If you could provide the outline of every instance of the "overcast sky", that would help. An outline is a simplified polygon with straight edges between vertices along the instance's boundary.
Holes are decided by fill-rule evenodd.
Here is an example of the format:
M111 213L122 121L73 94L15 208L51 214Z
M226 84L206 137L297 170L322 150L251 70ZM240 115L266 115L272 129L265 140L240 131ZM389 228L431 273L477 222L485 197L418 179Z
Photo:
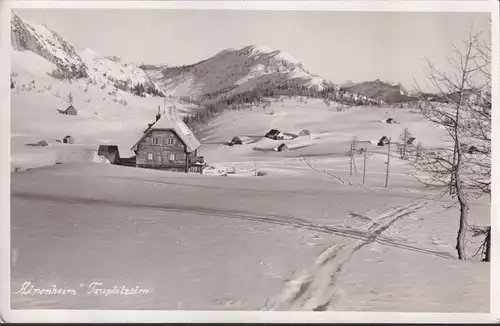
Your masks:
M212 11L84 9L19 9L15 11L22 17L35 23L45 24L78 48L89 48L105 55L120 55L124 60L143 63L191 64L205 59L227 48L253 44L264 45L287 52L303 63L306 69L336 83L341 83L350 80L355 82L377 79L400 83L412 90L414 77L423 86L426 74L424 58L427 57L445 70L449 68L446 62L452 43L458 44L467 37L471 27L489 32L489 13L373 12L332 12L262 11Z

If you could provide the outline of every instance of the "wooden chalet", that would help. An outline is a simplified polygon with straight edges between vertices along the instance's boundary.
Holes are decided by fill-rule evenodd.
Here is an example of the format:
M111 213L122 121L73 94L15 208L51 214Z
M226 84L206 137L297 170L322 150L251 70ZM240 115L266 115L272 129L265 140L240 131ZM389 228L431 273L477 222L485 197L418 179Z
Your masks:
M200 169L195 162L198 149L201 145L192 132L181 119L158 114L155 123L150 124L136 144L130 149L136 153L136 167L157 169L182 172L187 172Z

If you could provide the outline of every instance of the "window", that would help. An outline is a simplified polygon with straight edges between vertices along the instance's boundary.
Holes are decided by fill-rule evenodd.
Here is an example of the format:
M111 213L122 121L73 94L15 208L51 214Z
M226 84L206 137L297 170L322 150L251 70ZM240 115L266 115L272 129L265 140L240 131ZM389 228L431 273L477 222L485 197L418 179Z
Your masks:
M160 142L159 138L156 138L156 137L152 139L152 141L153 145L157 145L161 143Z
M169 161L175 161L175 154L168 154L168 156L167 156Z
M153 155L154 154L150 153L147 155L147 159L150 161L154 160L153 159Z
M168 138L167 141L167 145L174 145L174 139L172 138Z

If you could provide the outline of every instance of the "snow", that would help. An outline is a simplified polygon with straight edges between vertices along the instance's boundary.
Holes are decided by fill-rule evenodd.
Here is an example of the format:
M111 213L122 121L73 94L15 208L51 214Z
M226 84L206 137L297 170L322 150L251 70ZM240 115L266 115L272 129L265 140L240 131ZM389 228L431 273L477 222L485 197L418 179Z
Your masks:
M406 127L428 149L444 147L443 131L427 123L424 118L408 109L349 106L339 112L337 102L328 106L319 99L296 98L271 99L271 107L226 112L208 123L200 153L209 163L203 175L165 172L113 165L96 153L99 144L118 144L121 158L132 155L129 149L138 140L163 104L163 98L142 98L120 91L110 96L111 87L105 79L106 88L79 80L67 83L46 75L52 66L32 53L14 51L12 55L13 78L19 89L12 90L12 171L12 193L12 289L16 292L28 279L38 287L86 287L93 282L101 282L106 286L122 285L152 290L148 295L112 296L12 296L12 308L212 310L326 310L489 312L490 264L477 261L457 261L454 247L458 209L443 209L452 199L428 190L409 176L414 170L409 162L399 159L396 146L392 147L389 186L384 188L387 148L376 147L376 140L385 135L396 140ZM87 49L79 53L97 69L96 78L105 71L121 78L140 80L144 75L134 73L135 66L126 67ZM489 225L489 201L471 199L470 224ZM355 136L359 147L368 149L366 179L363 184L363 154L355 155L356 172L350 173L348 150ZM297 135L304 128L312 135L288 140L273 140L262 137L271 129ZM55 111L69 106L64 97L71 93L79 116L64 116ZM240 61L233 61L233 52L225 52L227 61L217 61L217 69L233 71ZM183 114L200 108L174 100L172 104ZM192 75L173 91L191 91L194 80ZM469 255L474 252L482 239L470 238ZM235 135L243 138L243 145L226 146ZM32 147L24 145L46 139L49 147ZM76 144L58 143L66 135L75 136ZM290 151L276 152L271 150L282 143L288 144ZM401 124L379 123L389 114ZM209 61L196 68L207 73L213 62ZM196 86L203 90L213 74ZM244 83L243 88L260 81L255 78ZM125 100L127 105L116 102L118 98Z

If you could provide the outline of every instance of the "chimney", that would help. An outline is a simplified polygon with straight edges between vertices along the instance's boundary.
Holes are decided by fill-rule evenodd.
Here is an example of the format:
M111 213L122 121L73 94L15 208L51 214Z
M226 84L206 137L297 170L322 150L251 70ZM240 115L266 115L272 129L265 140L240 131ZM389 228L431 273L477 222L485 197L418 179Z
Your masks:
M157 121L161 118L160 109L160 105L158 108L158 112L156 116L156 121Z

